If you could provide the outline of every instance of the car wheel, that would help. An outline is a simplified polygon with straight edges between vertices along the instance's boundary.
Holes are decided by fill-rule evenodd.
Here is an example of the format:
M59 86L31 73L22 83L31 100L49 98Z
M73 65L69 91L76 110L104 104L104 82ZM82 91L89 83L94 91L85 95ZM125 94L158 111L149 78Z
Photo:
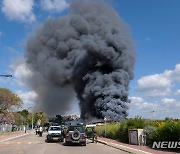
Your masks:
M49 143L49 140L47 139L44 141L47 143Z
M66 143L63 145L67 146L71 144L69 142L64 142Z
M60 142L63 142L63 139L61 139Z

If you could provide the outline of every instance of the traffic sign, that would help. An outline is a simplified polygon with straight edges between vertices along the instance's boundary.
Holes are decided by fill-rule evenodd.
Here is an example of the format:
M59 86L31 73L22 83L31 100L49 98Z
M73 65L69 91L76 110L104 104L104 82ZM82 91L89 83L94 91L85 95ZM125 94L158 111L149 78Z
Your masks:
M107 121L106 115L104 118L104 121Z

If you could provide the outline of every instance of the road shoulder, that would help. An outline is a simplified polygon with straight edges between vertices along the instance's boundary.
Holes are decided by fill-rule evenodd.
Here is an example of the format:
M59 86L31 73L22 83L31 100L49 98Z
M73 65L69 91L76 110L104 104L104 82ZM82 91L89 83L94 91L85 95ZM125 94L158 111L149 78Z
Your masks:
M30 134L30 131L26 133L23 132L25 131L18 131L16 132L12 132L4 134L1 134L0 137L0 142L2 142L14 139L22 137L27 135Z
M115 140L110 139L101 137L98 137L97 143L98 142L102 144L104 144L111 147L121 150L131 153L136 154L167 154L165 153L169 154L173 154L174 152L159 151L154 149L152 149L147 146L142 146L127 144L119 142Z

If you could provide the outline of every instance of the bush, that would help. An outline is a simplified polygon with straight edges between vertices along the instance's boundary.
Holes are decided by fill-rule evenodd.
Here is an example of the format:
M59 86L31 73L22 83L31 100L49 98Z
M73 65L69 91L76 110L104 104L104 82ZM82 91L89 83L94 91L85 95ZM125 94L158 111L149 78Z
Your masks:
M131 129L139 129L137 128L142 129L145 127L145 120L144 120L140 118L136 118L134 119L130 119L121 123L119 130L118 136L118 140L122 142L127 143L129 142L128 134L128 130Z
M113 139L117 139L118 133L120 132L118 132L120 125L120 123L110 123L112 124L107 124L106 127L106 137L109 138ZM96 126L96 131L99 136L101 136L105 137L105 125L100 125L102 126Z
M157 127L149 125L148 125L144 128L144 132L146 135L147 140L146 143L149 144L150 144L150 141L148 140L155 131L156 131Z
M128 143L128 139L129 141L128 136L128 129L127 122L125 121L121 123L119 130L118 136L118 140L125 143Z
M144 120L140 118L136 118L134 119L130 119L127 121L127 125L128 129L143 129L146 125L145 124L145 120Z
M153 145L151 144L155 141L159 142L157 141L179 141L180 139L180 122L176 123L171 121L167 121L169 122L166 122L163 126L159 127L149 136L148 141L149 141L149 145Z
M147 144L151 146L154 141L179 141L180 139L180 122L176 121L168 120L170 121L155 120L157 121L146 121L140 118L136 118L134 119L130 119L120 123L113 123L107 124L107 136L105 137L109 138L121 141L121 142L128 143L128 130L131 129L135 129L139 128L140 129L144 129L144 131L147 136ZM97 126L96 129L98 136L105 136L105 126L103 125L101 126Z
M98 125L98 127L97 125L95 129L97 134L99 136L105 137L104 136L105 132L105 128L104 125Z
M106 133L106 137L109 138L122 141L122 142L126 142L127 144L128 140L128 135L127 122L123 122L121 123L113 123L107 124L106 128L107 132ZM100 136L105 137L105 125L100 125L102 126L96 126L96 131L99 137Z
M107 124L107 125L106 129L107 127L106 137L109 138L121 141L121 142L128 143L128 129L139 128L144 128L145 126L145 120L144 120L140 118L136 118L134 119L130 119L126 121L119 123L113 123ZM102 136L105 137L105 127L103 124L102 126L98 126L96 127L96 131L98 135L98 136Z

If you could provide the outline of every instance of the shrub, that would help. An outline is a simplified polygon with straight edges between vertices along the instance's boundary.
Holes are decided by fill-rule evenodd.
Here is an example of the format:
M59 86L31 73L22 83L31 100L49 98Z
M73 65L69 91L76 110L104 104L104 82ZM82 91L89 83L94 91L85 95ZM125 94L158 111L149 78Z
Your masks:
M127 143L129 142L128 135L128 130L131 129L139 129L137 128L141 129L145 127L145 120L144 120L140 118L136 118L134 119L130 119L126 121L122 122L119 129L118 138L121 142Z
M111 124L107 124L106 127L106 137L109 138L113 139L117 139L118 133L120 132L118 132L120 125L120 123L109 123ZM96 131L98 135L98 136L102 136L105 137L105 125L100 125L102 126L96 126Z
M146 142L149 146L150 142L149 140L148 140L156 130L157 128L157 127L149 125L148 125L144 128L144 132L146 135L147 141Z
M128 143L128 131L127 122L125 121L121 123L119 130L118 136L118 140L125 143Z
M107 138L116 139L122 142L127 143L128 143L128 129L139 128L144 128L145 126L145 120L144 120L140 118L136 118L134 119L130 119L126 121L119 123L113 123L107 124L107 129L106 136ZM104 138L105 134L105 127L103 124L102 126L98 126L96 127L96 131L98 135L99 136L103 136Z
M127 125L128 129L139 129L137 128L142 129L145 127L145 120L144 120L140 118L136 118L134 119L130 119L127 121Z
M180 122L176 123L171 121L166 122L163 126L162 124L162 126L157 128L151 135L152 136L149 136L148 140L150 145L153 145L151 144L155 141L159 142L157 141L179 141L180 139Z
M131 129L135 129L139 128L140 129L144 129L144 131L147 136L147 144L151 146L154 141L179 141L180 139L180 122L176 121L169 120L167 121L158 120L154 121L146 121L140 118L136 118L134 119L130 119L120 123L113 123L107 124L107 138L115 139L125 143L128 143L128 130ZM98 136L105 136L105 126L103 125L101 126L97 126L96 129Z
M113 124L108 124L107 127L107 133L106 134L108 138L114 139L118 139L118 135L119 131L120 123L111 123Z
M98 136L103 136L104 138L105 130L104 125L98 125L98 127L97 125L95 129Z

